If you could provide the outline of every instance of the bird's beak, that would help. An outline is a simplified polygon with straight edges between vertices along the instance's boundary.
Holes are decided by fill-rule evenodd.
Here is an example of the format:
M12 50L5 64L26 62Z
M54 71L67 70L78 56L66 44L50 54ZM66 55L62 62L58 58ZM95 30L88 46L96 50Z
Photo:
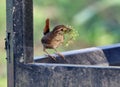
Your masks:
M69 32L73 30L70 28L67 29Z
M71 28L67 28L65 32L66 33L68 33L72 31L72 29Z

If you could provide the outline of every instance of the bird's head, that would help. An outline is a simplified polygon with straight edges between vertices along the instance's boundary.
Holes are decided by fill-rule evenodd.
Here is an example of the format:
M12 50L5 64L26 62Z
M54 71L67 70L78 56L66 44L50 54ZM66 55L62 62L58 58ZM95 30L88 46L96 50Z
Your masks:
M70 32L71 31L73 30L68 26L63 25L59 25L57 26L53 29L53 31L54 33L59 34L65 34Z

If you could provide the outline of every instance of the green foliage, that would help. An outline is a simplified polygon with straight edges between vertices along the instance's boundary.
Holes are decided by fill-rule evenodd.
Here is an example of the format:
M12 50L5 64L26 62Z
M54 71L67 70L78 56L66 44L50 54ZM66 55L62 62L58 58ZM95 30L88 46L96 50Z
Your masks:
M82 47L80 43L79 46L76 46L80 48L91 46L98 46L111 44L116 43L120 41L119 35L120 27L119 22L120 24L120 13L118 10L120 7L120 1L118 0L113 1L111 2L108 0L100 0L102 1L95 0L97 1L91 0L75 0L74 2L71 0L53 0L49 1L43 0L38 0L40 1L35 1L35 7L36 5L38 9L39 7L39 11L36 11L34 17L38 17L35 15L38 15L39 17L39 19L35 20L35 29L42 32L42 30L44 27L45 23L45 19L49 17L51 21L50 26L51 24L51 29L56 25L61 23L67 25L67 24L73 26L78 33L79 34L77 37L76 42L75 40L73 45L77 44L78 42L85 43L86 45ZM40 18L41 19L39 23L38 25L37 22ZM37 40L38 42L37 35L35 37L36 42ZM73 49L77 48L74 46L73 46L74 48ZM39 28L37 27L36 26L36 25L40 27ZM38 35L41 37L42 37L42 35ZM77 16L77 20L75 19ZM37 32L36 35L37 33L40 34L42 34ZM41 21L41 26L40 24ZM71 48L72 46L70 45ZM64 46L63 48L65 49ZM41 18L40 16L41 15Z
M6 60L5 57L6 59L6 54L4 48L4 41L6 29L6 11L5 4L5 0L1 0L0 3L0 57L1 55L0 60L0 87L7 87L7 83L6 74Z
M60 49L58 50L65 51L63 50L75 49L84 48L90 46L97 46L111 44L115 43L120 42L119 31L120 33L120 10L119 12L120 6L120 0L111 0L113 1L105 0L60 0L33 0L34 2L34 39L35 55L39 55L42 54L42 46L40 42L40 40L43 34L42 33L45 23L46 18L50 18L50 27L51 29L55 26L59 24L70 25L74 27L74 32L69 33L67 37L68 37L67 43L65 42L68 47L60 47ZM5 0L1 0L0 5L0 13L1 11L0 18L0 37L1 35L0 42L0 56L1 54L0 63L0 70L1 68L0 75L0 87L6 87L6 65L4 45L4 41L6 28L6 15ZM68 45L68 44L70 40L69 39L70 38L69 35L74 38L72 42L74 43ZM76 33L77 31L78 33L78 34Z
M0 78L0 87L7 87L7 83L6 78Z
M68 27L72 30L68 32L67 32L64 37L65 41L64 39L63 46L69 47L68 46L76 40L79 35L77 31L75 31L77 30L70 26Z

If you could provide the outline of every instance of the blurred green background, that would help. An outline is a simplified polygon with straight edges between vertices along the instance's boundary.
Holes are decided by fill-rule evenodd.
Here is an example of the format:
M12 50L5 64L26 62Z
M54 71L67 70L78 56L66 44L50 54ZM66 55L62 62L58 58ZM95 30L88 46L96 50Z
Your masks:
M40 41L43 34L42 33L45 23L46 18L50 18L50 24L51 30L55 25L62 24L69 25L73 27L78 33L79 34L77 38L76 36L76 40L67 47L62 46L58 49L61 51L65 51L84 48L95 46L100 46L112 44L117 43L119 43L120 39L119 35L120 29L120 10L119 12L120 6L120 0L75 0L34 0L34 56L38 56L43 55L42 49L42 45ZM0 42L0 56L1 54L0 63L0 87L6 87L7 83L6 85L6 56L4 48L4 42L6 27L6 15L5 0L1 0L0 5L0 37L1 35Z

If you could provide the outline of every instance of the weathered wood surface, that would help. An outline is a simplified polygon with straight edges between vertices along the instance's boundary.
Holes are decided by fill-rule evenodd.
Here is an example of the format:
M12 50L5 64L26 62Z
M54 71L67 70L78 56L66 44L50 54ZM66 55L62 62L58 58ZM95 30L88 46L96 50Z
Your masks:
M89 65L101 65L120 66L120 44L116 44L108 46L96 47L88 48L79 50L75 50L61 53L66 56L64 57L67 59L63 60L62 58L59 57L55 59L57 59L57 61L55 61L51 59L44 56L39 57L35 57L35 62L44 63L57 63L70 64L74 64ZM55 54L54 56L56 56Z
M52 55L57 57L56 60L56 61L50 58L47 58L44 56L40 58L38 57L39 58L35 58L35 62L44 63L44 62L49 63L59 63L70 64L74 64L89 65L108 65L108 61L107 61L106 57L103 52L100 48L86 48L88 49L76 50L70 51L62 53L65 57L65 61L64 58L63 60L60 56Z
M114 61L113 62L120 56L119 52L115 52L116 50L114 49L120 49L119 47L120 45L118 44L112 46L93 48L89 48L81 50L67 52L63 53L66 57L66 61L64 61L59 57L58 56L57 61L55 61L49 58L43 57L35 59L35 62L30 64L18 64L19 71L17 71L16 76L20 78L16 78L16 84L15 82L16 87L119 87L120 81L120 67L118 66L110 66L109 63L110 60L109 57L105 55L110 55L114 57ZM112 52L113 50L115 54L104 54L104 52ZM45 62L43 63L38 63L40 62ZM119 60L117 63L117 65L119 61L120 62ZM74 56L75 53L75 58ZM111 63L112 65L112 60ZM109 59L109 61L107 60ZM78 59L75 59L76 58ZM66 62L67 61L69 62Z
M18 73L17 74L18 77L21 77L16 79L16 84L15 82L16 87L120 87L120 68L118 67L114 67L108 66L110 67L100 66L102 67L98 66L82 65L62 64L46 64L36 63L34 64L20 65L21 69L22 72Z

